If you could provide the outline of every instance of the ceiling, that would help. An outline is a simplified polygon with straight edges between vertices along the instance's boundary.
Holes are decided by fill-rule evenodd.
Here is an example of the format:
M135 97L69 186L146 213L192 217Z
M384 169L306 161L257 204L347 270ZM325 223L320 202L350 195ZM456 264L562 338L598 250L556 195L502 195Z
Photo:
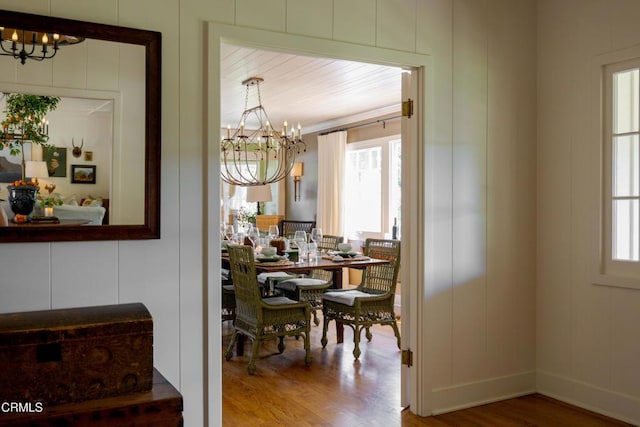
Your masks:
M349 61L298 55L244 47L228 44L221 44L221 79L222 127L230 126L236 128L245 105L247 88L241 83L249 77L259 77L265 80L259 85L262 103L271 123L279 129L285 119L289 122L289 126L301 124L303 134L327 129L400 111L401 91L401 68ZM249 89L248 108L258 105L256 85Z

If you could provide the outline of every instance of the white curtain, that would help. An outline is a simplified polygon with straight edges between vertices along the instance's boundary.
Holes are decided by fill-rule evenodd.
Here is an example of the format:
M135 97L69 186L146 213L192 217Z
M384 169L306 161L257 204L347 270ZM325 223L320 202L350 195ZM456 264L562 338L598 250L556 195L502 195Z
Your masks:
M343 216L344 204L343 200L344 178L344 167L347 137L347 131L340 131L318 137L318 180L317 217L316 222L318 227L322 228L324 234L342 236L344 232L343 223Z

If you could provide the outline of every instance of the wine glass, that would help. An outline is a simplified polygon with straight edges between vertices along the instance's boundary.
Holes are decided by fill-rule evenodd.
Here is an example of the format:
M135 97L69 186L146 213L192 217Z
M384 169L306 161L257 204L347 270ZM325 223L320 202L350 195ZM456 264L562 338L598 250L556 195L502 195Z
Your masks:
M305 243L307 242L307 238L306 233L305 231L295 231L294 237L294 241L297 243Z
M231 241L234 234L234 226L232 225L226 225L224 231L224 235L228 241Z
M278 237L279 235L279 229L277 225L269 225L268 234L269 239L274 239Z
M323 236L323 233L321 228L313 228L311 232L310 238L313 242L318 243L322 240Z
M259 244L260 235L258 227L251 225L249 229L248 234L247 236L251 243L254 248L255 248L257 244Z

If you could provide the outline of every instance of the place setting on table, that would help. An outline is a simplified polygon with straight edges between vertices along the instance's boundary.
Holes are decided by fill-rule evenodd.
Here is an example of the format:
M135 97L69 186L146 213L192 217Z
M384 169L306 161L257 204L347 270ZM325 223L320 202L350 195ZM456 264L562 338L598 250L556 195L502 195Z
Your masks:
M260 272L271 271L275 268L285 268L292 271L311 268L332 269L345 264L357 264L375 261L361 252L355 251L350 243L338 243L337 249L322 249L318 247L323 237L322 228L313 228L310 233L303 231L296 231L294 235L287 237L279 236L277 224L270 226L268 232L263 235L255 225L250 225L245 232L236 232L233 225L221 225L222 257L226 257L226 246L233 244L242 244L252 246L254 251L256 269Z
M370 265L389 264L388 260L371 258L353 249L350 243L336 245L337 250L331 249L317 248L323 237L322 229L317 229L308 234L304 231L298 231L290 238L278 236L276 230L270 230L266 237L262 237L258 229L254 227L248 229L247 233L235 233L232 225L223 228L224 232L222 246L242 244L252 246L254 250L254 263L258 281L263 296L273 296L279 283L293 278L307 276L311 270L326 270L331 272L331 287L335 289L342 289L343 267L362 269ZM336 322L336 330L337 342L343 342L343 328L341 322ZM225 268L229 268L229 260L228 253L222 248L222 263Z

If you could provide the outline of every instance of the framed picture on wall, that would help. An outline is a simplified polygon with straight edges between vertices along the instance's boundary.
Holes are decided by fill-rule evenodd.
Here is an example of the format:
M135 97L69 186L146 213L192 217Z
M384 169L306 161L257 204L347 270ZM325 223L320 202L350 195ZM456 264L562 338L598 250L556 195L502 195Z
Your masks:
M71 165L71 183L92 184L96 183L96 165Z
M43 150L44 152L44 159L46 163L49 175L49 177L66 177L67 165L67 147L50 147Z
M10 160L5 157L0 155L0 183L9 183L13 182L22 178L22 169L20 164L11 162Z

